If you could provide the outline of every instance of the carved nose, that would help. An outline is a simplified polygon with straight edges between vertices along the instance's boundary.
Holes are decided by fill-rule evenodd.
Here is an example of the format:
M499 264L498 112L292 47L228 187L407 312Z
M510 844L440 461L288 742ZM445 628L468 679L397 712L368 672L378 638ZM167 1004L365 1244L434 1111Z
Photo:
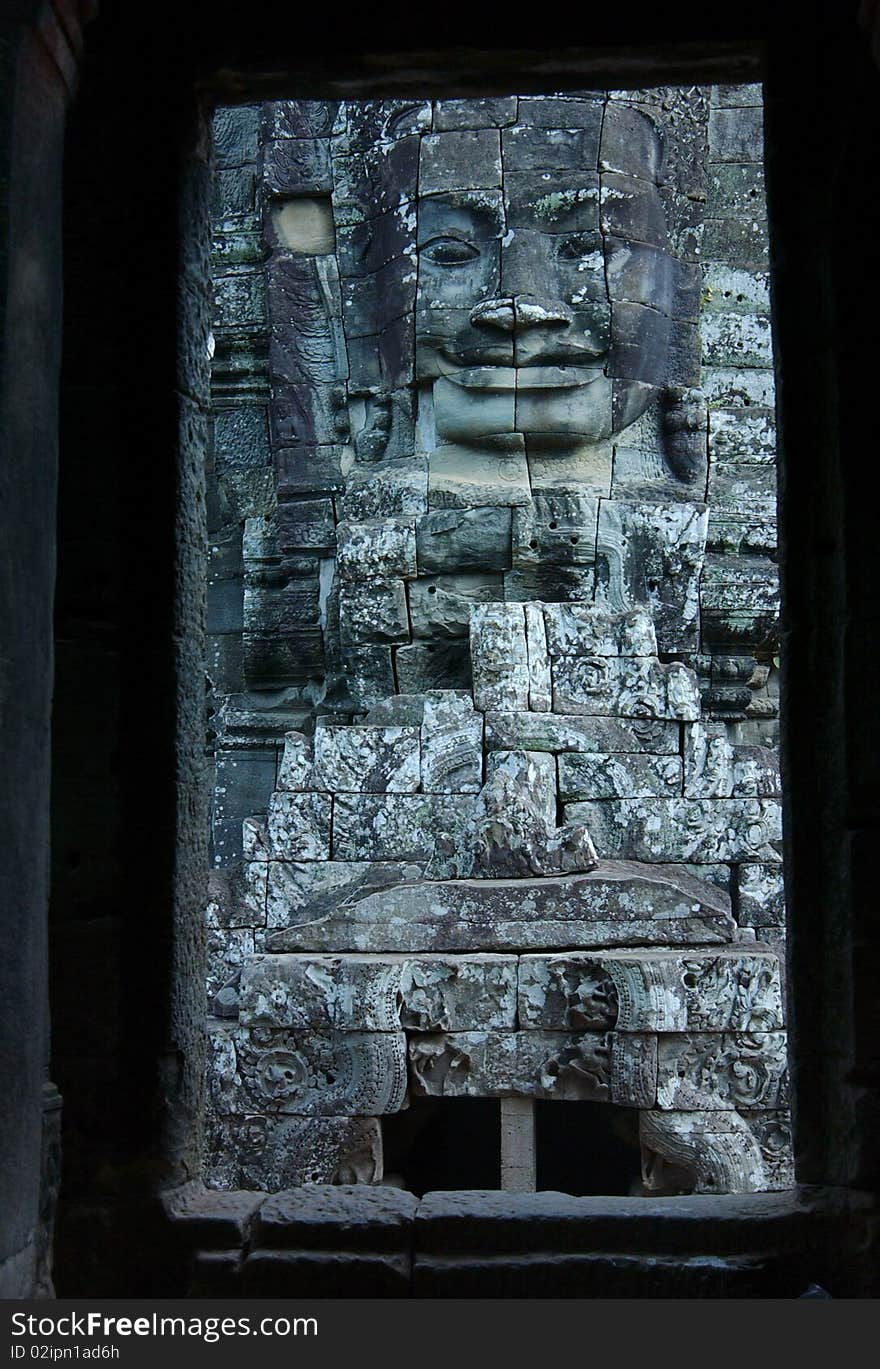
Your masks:
M469 321L476 326L491 326L507 332L529 327L545 326L566 326L573 321L573 313L560 301L542 299L536 296L522 294L509 297L496 297L482 302L472 310Z

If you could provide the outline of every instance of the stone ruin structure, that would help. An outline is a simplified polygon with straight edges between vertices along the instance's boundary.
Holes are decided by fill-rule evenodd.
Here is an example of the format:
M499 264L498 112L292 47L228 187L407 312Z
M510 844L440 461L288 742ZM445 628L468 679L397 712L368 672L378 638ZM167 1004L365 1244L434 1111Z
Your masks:
M208 1183L272 1191L308 1183L382 1183L384 1123L419 1099L499 1099L501 1187L535 1188L534 1101L594 1101L637 1112L644 1193L765 1191L792 1187L784 998L784 920L776 717L775 465L759 87L727 87L438 101L286 102L218 112L213 465L209 472L211 753L216 774L210 938Z

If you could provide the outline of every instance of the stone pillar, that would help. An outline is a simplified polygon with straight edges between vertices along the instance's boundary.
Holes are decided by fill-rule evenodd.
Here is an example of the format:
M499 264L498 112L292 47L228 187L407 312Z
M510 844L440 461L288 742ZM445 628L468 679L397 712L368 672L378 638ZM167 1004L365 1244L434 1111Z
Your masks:
M504 1098L500 1100L501 1118L501 1170L500 1185L502 1190L510 1192L534 1192L536 1187L535 1117L533 1100L527 1098Z
M37 1292L36 1265L41 1250L43 1278L47 1279L48 1253L41 1235L48 1215L41 1201L41 1143L48 1050L47 941L50 758L49 751L56 498L59 344L61 313L61 171L65 109L75 80L79 21L87 16L86 6L66 5L63 24L50 6L36 3L5 6L0 25L0 71L4 93L0 110L0 270L6 289L0 356L0 444L4 453L0 495L3 511L0 610L3 638L0 654L0 751L4 757L0 796L0 825L5 845L0 881L0 1094L0 1155L0 1298L30 1298Z

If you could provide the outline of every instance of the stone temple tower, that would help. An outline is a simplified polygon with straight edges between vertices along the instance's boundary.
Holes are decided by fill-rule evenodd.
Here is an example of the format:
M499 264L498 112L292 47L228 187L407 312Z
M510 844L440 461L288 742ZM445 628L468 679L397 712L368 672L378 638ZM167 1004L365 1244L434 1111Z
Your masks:
M779 778L776 751L776 618L773 394L760 178L760 91L745 86L736 96L701 88L444 101L286 102L217 115L216 319L213 502L216 624L211 657L216 861L208 919L211 942L209 1177L216 1186L274 1190L306 1183L380 1183L393 1120L430 1100L499 1099L498 1182L505 1189L535 1188L535 1103L597 1102L626 1111L641 1149L640 1193L784 1190L793 1184L787 1092Z

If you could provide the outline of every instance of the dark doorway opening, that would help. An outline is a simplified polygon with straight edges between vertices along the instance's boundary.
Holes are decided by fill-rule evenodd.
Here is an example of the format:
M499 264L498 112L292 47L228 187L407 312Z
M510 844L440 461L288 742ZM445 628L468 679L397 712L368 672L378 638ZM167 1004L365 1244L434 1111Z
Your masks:
M641 1174L637 1111L605 1103L540 1101L535 1104L536 1116L537 1190L559 1191L576 1196L609 1195L629 1195L640 1191Z
M498 1101L491 1099L452 1099L414 1098L408 1109L382 1118L385 1182L399 1185L422 1197L427 1191L467 1189L498 1189L500 1185L500 1111Z

